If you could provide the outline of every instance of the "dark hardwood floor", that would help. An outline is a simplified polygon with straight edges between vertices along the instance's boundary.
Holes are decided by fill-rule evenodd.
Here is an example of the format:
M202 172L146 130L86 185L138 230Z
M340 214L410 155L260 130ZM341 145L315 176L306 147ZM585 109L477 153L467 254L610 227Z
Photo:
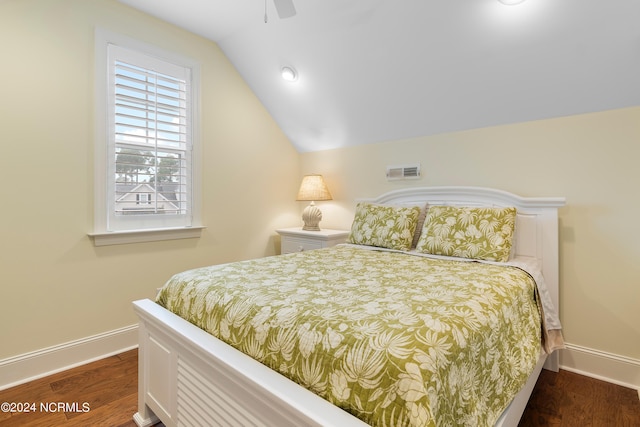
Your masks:
M9 413L4 410L0 413L0 427L19 426L77 426L136 427L131 418L137 409L137 349L127 352L6 390L0 392L0 402L13 402L17 405L34 404L32 412ZM543 370L520 423L520 427L545 426L640 427L640 401L637 391L564 371L557 373ZM70 412L64 412L64 405L69 406Z
M551 372L543 369L519 425L521 427L546 426L640 427L640 400L638 391L562 370L558 373Z
M78 426L137 427L131 418L137 410L137 349L120 354L5 390L0 392L0 402L14 402L18 405L35 404L34 411L8 413L3 410L0 414L0 426L32 426L37 427ZM72 407L72 412L57 411L57 402L75 404L77 408ZM87 413L83 406L85 402L89 405ZM43 403L46 408L40 408Z

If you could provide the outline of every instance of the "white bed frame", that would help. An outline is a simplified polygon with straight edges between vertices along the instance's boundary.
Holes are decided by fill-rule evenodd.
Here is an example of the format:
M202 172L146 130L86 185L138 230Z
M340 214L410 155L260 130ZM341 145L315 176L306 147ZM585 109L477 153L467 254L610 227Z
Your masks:
M170 312L150 300L134 301L134 309L139 318L139 385L138 410L133 419L139 427L150 426L160 421L167 427L182 425L189 426L272 426L276 427L323 426L365 426L365 423ZM390 192L368 201L388 204L427 203L433 205L482 206L515 206L518 212L516 226L516 255L537 258L541 264L544 277L554 303L558 308L558 208L565 204L564 198L524 198L499 190L475 187L428 187L404 189ZM543 353L528 382L503 414L496 425L503 426L517 426L543 365L550 370L558 371L558 352L548 357Z

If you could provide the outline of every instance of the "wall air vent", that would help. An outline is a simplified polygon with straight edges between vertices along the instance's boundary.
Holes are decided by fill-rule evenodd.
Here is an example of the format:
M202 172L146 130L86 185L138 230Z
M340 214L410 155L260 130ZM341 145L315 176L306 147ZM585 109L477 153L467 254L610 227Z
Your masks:
M386 174L388 180L397 180L414 179L418 179L421 177L420 164L411 164L413 165L408 165L388 166Z

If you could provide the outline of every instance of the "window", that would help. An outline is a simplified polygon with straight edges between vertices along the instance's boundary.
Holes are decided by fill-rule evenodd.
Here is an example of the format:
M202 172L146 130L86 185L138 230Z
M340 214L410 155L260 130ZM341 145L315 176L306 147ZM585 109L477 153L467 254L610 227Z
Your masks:
M136 203L137 205L144 204L151 204L151 199L150 194L146 193L141 194L139 193L137 194L136 195Z
M110 75L108 84L112 91L108 103L110 124L109 157L113 162L110 166L110 194L108 229L115 229L145 228L145 224L166 223L177 226L190 226L190 216L191 188L189 183L191 142L189 125L190 75L189 70L110 45L109 52L113 71ZM140 215L133 220L124 217L133 213ZM141 202L147 206L139 208Z
M150 233L155 236L135 240L159 240L158 232L169 230L174 234L177 229L199 228L197 209L199 204L195 197L197 182L197 108L198 68L195 62L125 38L99 31L97 35L96 58L97 70L96 95L97 127L96 164L96 221L94 237L97 243L103 235L125 233L131 238L133 231L141 236Z

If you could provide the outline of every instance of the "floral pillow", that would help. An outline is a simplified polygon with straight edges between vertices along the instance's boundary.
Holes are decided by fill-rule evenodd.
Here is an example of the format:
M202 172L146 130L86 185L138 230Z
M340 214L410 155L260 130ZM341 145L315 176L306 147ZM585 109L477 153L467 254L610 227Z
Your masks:
M509 259L514 231L516 215L516 209L512 207L506 208L484 208L441 206L431 206L428 211L422 232L416 248L419 252L484 260L504 262Z
M348 242L356 244L380 247L399 250L410 250L421 209L420 206L394 206L365 203L358 203Z

